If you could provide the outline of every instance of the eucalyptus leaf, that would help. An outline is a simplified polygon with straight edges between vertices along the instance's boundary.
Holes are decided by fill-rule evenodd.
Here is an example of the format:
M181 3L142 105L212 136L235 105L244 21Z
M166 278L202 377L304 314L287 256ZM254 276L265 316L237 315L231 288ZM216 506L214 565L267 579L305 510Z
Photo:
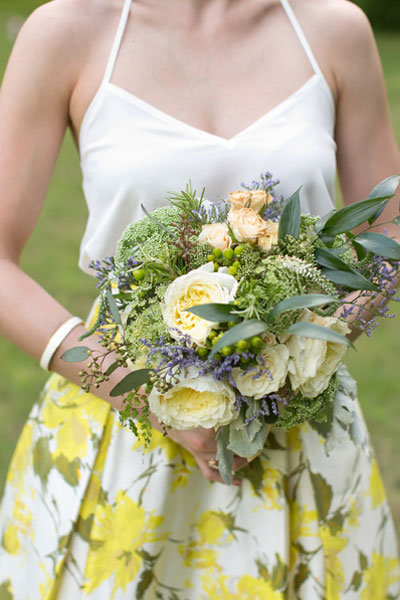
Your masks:
M369 198L373 198L388 199L394 196L395 193L400 182L400 175L395 175L387 178L382 181L376 185L370 193Z
M274 317L286 311L316 306L338 302L338 298L329 295L317 294L305 294L303 295L298 295L281 301L272 309L268 315L269 318Z
M353 347L352 342L346 337L331 329L310 323L301 321L299 321L288 328L284 333L316 339L317 339L329 342L337 343Z
M122 325L121 318L120 319L119 311L112 293L108 288L105 293L106 295L106 299L111 313L114 319L117 324Z
M105 373L105 375L110 376L119 366L119 365L118 361L115 361L109 366Z
M198 305L186 309L186 311L196 315L208 321L215 322L219 322L219 323L232 321L239 322L242 320L239 316L231 313L231 311L235 310L236 306L232 304L214 303Z
M378 217L377 213L381 211L386 205L389 199L384 199L380 198L369 198L349 205L337 211L328 219L323 228L321 233L330 235L331 236L347 232L366 222L370 219Z
M384 235L373 232L366 232L358 235L355 239L361 246L374 253L386 258L396 260L400 260L400 244L394 240Z
M262 321L255 319L250 319L242 322L228 330L218 341L213 347L209 356L213 357L222 347L234 344L240 340L259 335L268 329L268 325Z
M337 284L347 287L351 289L360 290L364 289L379 292L379 288L373 283L363 276L355 271L349 272L327 268L321 270L323 275L329 280Z
M77 346L68 350L62 354L61 359L67 362L82 362L88 359L90 350L90 348L83 346Z
M140 369L130 373L125 377L111 390L110 394L112 397L116 397L132 391L133 390L148 382L150 369Z
M300 187L287 201L282 212L279 222L279 226L278 235L279 239L283 239L287 234L297 239L299 236L301 212L300 211Z
M267 425L265 423L251 442L245 429L236 429L231 426L230 428L230 432L228 448L234 453L238 455L249 459L251 458L263 449L266 440L267 430Z
M216 458L218 462L218 468L221 476L224 481L227 485L231 485L233 476L232 471L232 467L234 456L234 452L228 448L229 439L230 435L230 429L229 425L228 425L221 428L218 433L217 438L217 449Z

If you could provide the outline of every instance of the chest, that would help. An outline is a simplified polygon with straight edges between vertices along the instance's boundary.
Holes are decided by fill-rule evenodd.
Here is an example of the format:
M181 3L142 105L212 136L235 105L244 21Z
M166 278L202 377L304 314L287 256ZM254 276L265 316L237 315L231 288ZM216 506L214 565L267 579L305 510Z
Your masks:
M161 19L159 14L149 14L146 3L132 2L110 80L112 84L169 115L192 126L224 138L231 138L266 113L278 106L305 84L313 76L313 69L279 0L265 6L259 2L245 15L232 15L222 24L191 25L188 31L179 19L170 21ZM107 34L98 39L91 54L98 61L89 60L76 87L71 104L72 121L77 135L88 107L99 86L105 66L106 50L112 42Z

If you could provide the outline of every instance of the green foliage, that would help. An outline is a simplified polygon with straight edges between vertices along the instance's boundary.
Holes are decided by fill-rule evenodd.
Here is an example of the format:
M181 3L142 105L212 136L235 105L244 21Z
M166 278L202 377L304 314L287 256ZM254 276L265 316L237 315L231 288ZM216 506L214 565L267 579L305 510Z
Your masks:
M213 249L212 246L207 243L195 243L193 247L189 250L189 264L188 266L190 270L198 268L203 265L209 262L208 257L212 253Z
M155 342L161 338L171 339L168 328L163 319L158 297L155 297L144 310L139 313L133 308L128 319L128 324L126 328L126 338L132 346L130 350L130 358L134 361L141 359L144 353L147 353L147 350L139 340L143 338L150 342Z
M293 296L311 293L334 294L335 288L320 272L317 268L303 260L292 257L272 255L262 259L261 264L252 264L252 269L240 283L236 297L238 314L244 318L256 318L262 321L268 321L270 311L277 303ZM269 321L269 329L276 334L282 334L300 315L301 310L294 310L278 316ZM251 278L255 275L257 279ZM252 259L247 262L251 263Z
M307 420L312 419L318 422L322 422L326 421L328 412L337 388L337 378L335 374L331 379L327 388L322 394L314 398L306 398L300 393L291 398L288 403L282 411L275 425L276 428L288 429Z
M125 262L131 257L137 255L138 244L142 244L148 247L151 241L161 247L166 243L171 241L172 235L170 235L153 220L147 216L136 222L132 223L127 227L117 245L116 252L116 258L117 262ZM157 220L160 224L169 229L174 233L172 223L178 222L180 218L180 213L179 209L173 206L165 206L157 209L151 213L151 217Z

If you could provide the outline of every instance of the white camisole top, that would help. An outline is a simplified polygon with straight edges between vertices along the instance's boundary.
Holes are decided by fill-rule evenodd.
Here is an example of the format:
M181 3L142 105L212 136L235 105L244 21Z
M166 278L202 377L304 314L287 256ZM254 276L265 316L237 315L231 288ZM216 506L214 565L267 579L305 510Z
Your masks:
M205 187L207 199L214 200L227 197L228 193L239 188L242 182L250 183L268 170L281 182L276 191L287 198L302 185L302 211L314 214L325 214L334 206L336 163L336 145L334 140L335 108L333 96L308 42L287 0L281 1L315 73L302 87L239 133L227 139L189 125L160 110L110 82L131 8L132 0L126 0L103 80L83 119L79 141L84 194L88 205L89 215L85 233L81 243L79 266L86 272L91 259L102 259L113 254L117 240L129 223L144 216L140 206L142 202L149 212L166 203L166 193L183 190L190 179L198 193Z

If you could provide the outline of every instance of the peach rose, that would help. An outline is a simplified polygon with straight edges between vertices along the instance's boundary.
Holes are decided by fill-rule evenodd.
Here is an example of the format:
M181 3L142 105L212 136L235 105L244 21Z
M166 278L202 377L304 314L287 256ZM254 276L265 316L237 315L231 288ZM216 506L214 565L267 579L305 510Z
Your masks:
M224 223L217 223L211 224L203 225L202 230L199 236L198 241L202 243L207 243L214 248L218 248L224 250L231 245L232 241L229 235L229 231L227 225Z
M231 209L228 215L228 221L237 240L241 242L255 242L258 238L266 233L266 223L252 208L240 208L238 209Z
M252 208L254 211L259 212L263 206L270 203L273 199L271 194L267 193L263 190L257 190L249 191L237 190L239 191L229 193L229 202L232 206L232 209L247 208Z
M278 235L279 223L269 220L265 222L267 226L266 232L263 235L259 237L257 241L259 246L264 250L269 251L273 245L277 244L278 240Z

